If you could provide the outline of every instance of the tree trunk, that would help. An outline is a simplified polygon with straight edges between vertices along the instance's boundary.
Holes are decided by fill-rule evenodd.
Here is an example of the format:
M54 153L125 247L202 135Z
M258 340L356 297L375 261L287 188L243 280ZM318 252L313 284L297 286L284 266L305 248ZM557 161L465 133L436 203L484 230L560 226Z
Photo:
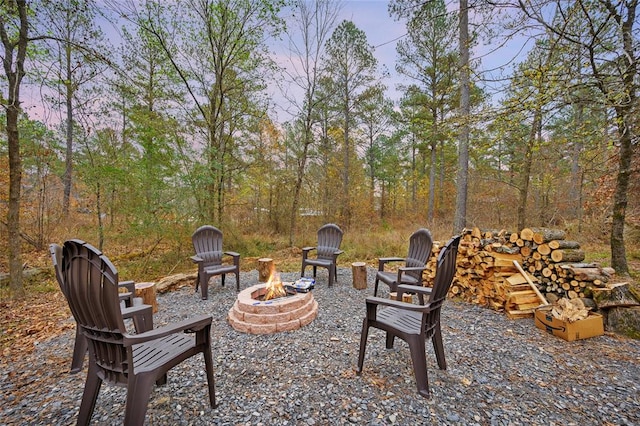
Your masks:
M73 95L71 61L71 48L68 43L65 49L66 58L66 79L65 83L66 91L66 141L65 164L65 170L63 178L64 191L63 198L63 215L65 218L69 216L70 200L72 181L72 172L73 164L72 160L73 150L73 110L72 99Z
M428 206L427 223L433 223L434 218L435 214L435 183L436 177L437 155L435 143L431 146L429 184Z
M624 227L626 215L627 197L631 173L631 162L633 155L631 128L628 123L630 118L630 113L627 108L617 107L616 111L618 127L620 147L618 156L619 160L619 165L614 194L612 217L612 224L610 242L612 262L611 265L619 275L628 275L629 271L626 256L626 252L624 240Z
M468 16L468 0L460 0L459 34L460 64L460 80L461 88L460 111L460 118L462 121L459 137L458 158L458 166L456 186L457 191L456 202L456 209L454 219L454 234L461 232L466 225L466 213L468 180L469 142L470 88Z
M634 135L633 122L633 109L637 107L636 102L636 80L638 76L638 69L636 53L634 42L633 27L637 18L636 11L638 1L626 2L624 6L628 7L626 20L616 12L616 7L608 0L605 4L607 8L614 16L622 31L622 46L627 67L623 75L624 92L623 103L615 108L618 127L619 141L620 146L618 155L619 165L614 195L612 228L610 241L612 258L612 266L618 274L625 275L629 274L624 241L624 228L626 213L628 190L632 171L631 164L633 156L632 140Z
M6 128L9 156L9 201L7 219L8 230L10 289L14 297L21 298L25 295L22 278L22 268L20 236L20 212L22 168L18 122L20 111L20 86L24 73L24 63L28 41L28 22L26 1L18 0L8 5L3 6L6 12L18 15L20 23L20 27L17 40L10 40L4 19L0 17L0 33L4 49L3 67L7 78L6 113Z
M538 126L541 125L541 113L540 108L537 108L534 114L534 118L531 129L528 142L526 144L521 174L520 178L518 207L517 208L517 213L518 229L524 229L526 221L526 214L529 183L531 172L533 151L537 133Z

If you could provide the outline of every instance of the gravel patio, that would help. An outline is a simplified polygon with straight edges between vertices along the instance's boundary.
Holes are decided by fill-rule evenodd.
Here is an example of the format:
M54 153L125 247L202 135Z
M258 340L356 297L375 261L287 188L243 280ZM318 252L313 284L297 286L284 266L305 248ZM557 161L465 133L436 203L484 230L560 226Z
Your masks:
M407 345L398 339L393 350L385 350L383 332L371 330L362 377L355 374L365 297L371 294L375 270L368 268L368 290L353 289L350 269L339 267L337 284L328 289L326 270L319 270L314 295L319 305L318 318L299 330L268 335L241 334L230 327L225 319L236 297L235 285L219 286L219 277L209 286L209 299L204 302L191 286L158 296L159 312L153 317L156 327L204 312L213 316L212 336L218 409L208 408L203 361L199 355L171 370L167 386L154 388L145 423L152 425L329 425L339 424L378 425L640 425L640 342L611 334L569 343L534 327L533 319L509 320L502 313L449 299L442 310L443 337L448 365L446 372L437 369L431 345L426 348L432 399L426 400L417 394ZM87 369L76 375L68 374L74 335L72 326L63 334L37 344L36 350L22 359L2 361L9 366L0 372L0 425L75 425ZM91 424L122 425L126 390L103 384ZM257 271L241 273L242 289L257 283ZM281 279L293 281L299 274L285 272Z

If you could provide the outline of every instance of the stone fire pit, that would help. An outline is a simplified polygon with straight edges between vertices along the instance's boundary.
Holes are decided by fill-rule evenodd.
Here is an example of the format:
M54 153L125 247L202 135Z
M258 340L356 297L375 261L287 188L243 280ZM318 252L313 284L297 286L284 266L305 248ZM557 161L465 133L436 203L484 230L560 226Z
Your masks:
M257 284L240 292L236 301L228 314L229 324L237 331L255 334L269 334L278 332L295 330L311 322L317 315L318 306L311 292L294 294L265 301L260 300L267 293L266 284Z

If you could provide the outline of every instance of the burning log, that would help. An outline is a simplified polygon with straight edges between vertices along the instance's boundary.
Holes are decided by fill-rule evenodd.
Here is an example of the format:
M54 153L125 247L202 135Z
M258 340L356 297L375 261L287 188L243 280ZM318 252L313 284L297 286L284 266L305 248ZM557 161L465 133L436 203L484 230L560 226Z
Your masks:
M266 291L263 300L265 301L282 297L286 297L286 291L284 285L281 280L280 276L277 272L273 271L269 277L265 287Z

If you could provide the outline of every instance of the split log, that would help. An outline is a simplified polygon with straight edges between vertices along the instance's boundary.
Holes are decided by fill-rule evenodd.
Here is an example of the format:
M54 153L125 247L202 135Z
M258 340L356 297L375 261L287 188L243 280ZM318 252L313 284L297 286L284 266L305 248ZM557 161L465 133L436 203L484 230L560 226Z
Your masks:
M367 277L366 262L354 262L351 265L352 267L353 287L357 289L367 289Z
M258 261L258 276L259 274L258 281L261 282L267 282L274 271L274 263L273 259L269 258L259 258Z
M549 247L553 250L560 249L577 249L581 248L579 243L575 241L565 240L553 240L548 242Z
M527 281L525 277L520 273L516 273L506 278L506 280L512 287L518 285L527 283Z
M535 232L531 229L529 228L525 228L520 231L520 239L526 241L533 241L534 233Z
M595 263L573 263L569 264L564 264L559 266L563 269L566 269L567 267L578 268L598 268L599 266ZM612 275L609 271L605 271L611 268L602 268L607 274Z
M601 268L584 268L574 267L571 265L563 265L562 268L569 271L573 275L574 279L578 280L587 281L594 281L599 280L606 283L609 279L609 275L604 272Z
M152 313L158 313L158 307L157 303L156 296L155 282L141 282L139 283L135 283L135 289L136 297L141 297L144 304L152 306Z
M579 249L559 249L551 251L551 257L554 262L582 262L585 258L585 254L583 250Z
M603 288L596 288L592 289L593 297L598 309L608 309L614 307L625 307L640 306L640 302L632 294L629 287L629 283L616 283Z
M545 256L550 254L551 253L551 249L549 245L544 243L539 245L538 246L536 250L537 250L540 254Z
M513 260L513 263L519 271L525 278L531 287L535 292L538 296L542 302L542 304L547 305L549 304L546 299L541 293L537 287L533 282L528 275L522 268L518 262L519 261Z
M483 234L481 231L478 227L474 227L471 231L471 237L474 238L481 239Z
M554 240L564 240L566 236L566 232L562 230L558 229L542 228L530 228L534 235L533 240L540 244L545 243ZM541 240L543 242L537 242Z
M497 253L490 253L494 260L494 267L502 267L509 268L513 267L513 261L521 262L523 257L519 254Z

